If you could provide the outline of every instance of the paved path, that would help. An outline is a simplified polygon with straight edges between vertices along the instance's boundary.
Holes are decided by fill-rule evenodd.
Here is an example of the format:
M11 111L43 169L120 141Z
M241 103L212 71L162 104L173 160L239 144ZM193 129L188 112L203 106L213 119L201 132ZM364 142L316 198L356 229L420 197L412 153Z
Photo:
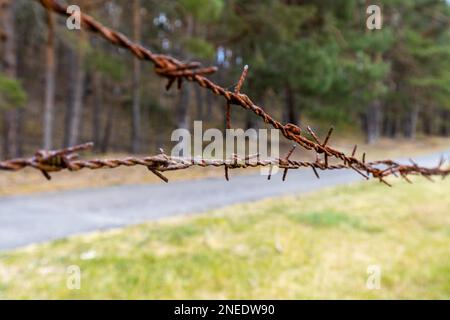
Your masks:
M0 198L0 250L6 250L34 243L41 242L96 230L113 228L176 215L201 212L209 209L281 195L304 193L322 188L362 180L358 174L350 170L344 170L320 172L321 179L317 180L311 170L291 170L286 181L282 183L280 174L273 176L270 182L263 176L258 175L244 176L234 176L231 170L231 179L228 183L222 178L216 178L161 184L130 186L123 186L84 190ZM429 166L435 165L442 154L450 157L450 150L416 158L419 164Z

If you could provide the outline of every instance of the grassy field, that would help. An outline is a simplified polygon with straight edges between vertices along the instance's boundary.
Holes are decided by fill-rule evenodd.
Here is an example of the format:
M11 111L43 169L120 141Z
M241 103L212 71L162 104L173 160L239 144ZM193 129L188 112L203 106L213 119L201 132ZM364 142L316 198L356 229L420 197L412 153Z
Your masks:
M450 299L450 180L432 183L418 178L412 186L396 180L394 189L372 182L337 188L303 196L278 198L225 208L201 215L168 220L117 230L76 237L0 254L0 298L148 298L152 299L217 298L287 298L427 298ZM366 287L367 267L374 264L381 268L381 289L371 291ZM66 285L70 275L67 271L70 265L79 266L81 271L81 290L69 290Z

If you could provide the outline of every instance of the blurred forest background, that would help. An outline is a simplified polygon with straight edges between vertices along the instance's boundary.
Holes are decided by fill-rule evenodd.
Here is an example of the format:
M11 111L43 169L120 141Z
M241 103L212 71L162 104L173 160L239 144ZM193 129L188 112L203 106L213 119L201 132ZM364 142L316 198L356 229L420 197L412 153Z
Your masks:
M245 64L251 67L243 91L266 110L283 121L303 125L305 118L327 127L332 123L365 136L370 144L382 137L415 139L416 134L450 136L450 5L444 0L401 0L379 1L349 0L187 0L160 1L150 0L79 0L69 3L79 5L82 11L159 53L170 54L180 59L200 61L205 65L218 65L219 71L210 77L224 87L233 88ZM37 2L28 0L0 0L0 43L1 67L0 71L1 159L19 156L41 148L55 148L93 140L98 152L152 153L169 142L171 131L176 128L189 128L194 120L204 120L204 127L224 127L224 103L212 94L192 84L185 84L181 90L164 91L165 82L153 73L151 64L138 61L128 53L87 32L67 29L65 18L46 12ZM265 125L248 112L236 108L233 114L233 127L257 128ZM383 26L381 30L367 30L367 5L378 4L382 8Z

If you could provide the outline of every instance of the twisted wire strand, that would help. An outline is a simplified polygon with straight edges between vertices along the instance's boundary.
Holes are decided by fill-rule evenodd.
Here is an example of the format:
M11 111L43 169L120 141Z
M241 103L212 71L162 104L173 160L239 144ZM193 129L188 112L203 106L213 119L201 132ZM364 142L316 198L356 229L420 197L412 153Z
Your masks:
M350 169L345 164L330 164L318 159L314 162L293 160L289 159L294 148L290 150L285 158L272 158L260 160L259 154L241 158L234 154L230 159L219 159L185 158L169 156L162 152L158 155L143 157L128 157L120 159L95 159L79 160L77 152L92 148L93 143L88 143L77 146L53 151L39 150L33 157L8 160L0 162L0 170L13 171L19 171L29 167L41 171L47 179L51 179L49 173L66 170L73 171L79 171L83 169L113 169L121 167L145 166L153 173L166 182L169 180L161 173L167 171L182 170L196 166L201 167L224 167L230 169L244 168L269 167L277 166L284 170L283 181L286 177L287 169L311 168L319 179L318 170L329 170ZM384 176L398 174L410 182L406 176L412 174L428 177L439 176L445 177L450 174L450 168L445 168L445 161L441 160L438 166L433 168L423 168L414 163L410 165L403 165L390 160L372 163L375 165L388 165L388 169L382 170Z

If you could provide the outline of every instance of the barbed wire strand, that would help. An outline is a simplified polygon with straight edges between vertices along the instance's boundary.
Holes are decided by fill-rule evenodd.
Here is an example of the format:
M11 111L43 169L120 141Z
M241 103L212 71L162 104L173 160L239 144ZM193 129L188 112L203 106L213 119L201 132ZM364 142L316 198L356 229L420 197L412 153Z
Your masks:
M47 179L51 179L50 173L66 170L71 171L79 171L83 169L111 169L122 167L144 166L165 182L169 180L161 173L168 171L187 169L194 166L205 167L227 167L231 169L257 167L272 167L276 166L284 170L282 179L285 180L287 171L291 169L310 168L314 171L315 175L319 178L317 170L328 170L349 169L345 164L327 164L319 159L313 162L293 160L289 159L295 148L294 145L285 158L273 158L261 160L257 154L242 158L234 155L229 159L212 159L175 157L166 155L162 149L159 155L143 157L128 157L120 159L97 159L83 160L79 159L78 152L92 148L94 143L90 142L73 147L50 151L40 150L32 157L4 161L0 161L0 170L17 171L30 167L42 172ZM443 158L436 168L423 168L414 163L410 166L397 163L391 160L373 163L373 165L388 165L389 167L382 171L385 176L398 174L402 176L413 174L428 177L439 175L444 177L450 174L450 168L444 168L445 162Z

